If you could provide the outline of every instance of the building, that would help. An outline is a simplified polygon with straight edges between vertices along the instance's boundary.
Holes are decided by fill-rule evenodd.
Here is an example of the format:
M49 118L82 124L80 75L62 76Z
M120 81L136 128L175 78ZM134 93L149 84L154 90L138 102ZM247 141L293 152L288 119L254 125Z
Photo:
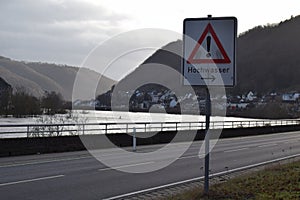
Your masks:
M293 103L298 102L300 97L300 93L299 93L293 92L295 93L288 93L282 94L282 101L285 102Z

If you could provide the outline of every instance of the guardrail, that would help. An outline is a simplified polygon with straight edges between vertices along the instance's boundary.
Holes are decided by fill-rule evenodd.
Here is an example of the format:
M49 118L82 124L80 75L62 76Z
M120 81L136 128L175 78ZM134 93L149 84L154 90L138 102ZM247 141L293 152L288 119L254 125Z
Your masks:
M134 129L138 132L172 131L194 130L198 130L205 129L205 122L199 122L194 121L190 122L137 122L135 123L131 122L109 123L99 123L69 124L18 124L0 125L0 138L32 137L66 136L76 135L95 134L129 133L132 133ZM211 129L245 128L254 127L275 126L296 125L300 125L300 120L250 120L246 121L211 121L210 126Z

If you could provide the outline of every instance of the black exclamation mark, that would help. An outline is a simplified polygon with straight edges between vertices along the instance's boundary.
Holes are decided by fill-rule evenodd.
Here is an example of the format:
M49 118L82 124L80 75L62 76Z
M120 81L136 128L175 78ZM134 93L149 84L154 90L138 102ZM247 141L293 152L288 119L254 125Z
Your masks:
M209 57L211 57L210 49L211 45L211 36L207 36L206 40L207 48L207 52L208 52L206 56Z

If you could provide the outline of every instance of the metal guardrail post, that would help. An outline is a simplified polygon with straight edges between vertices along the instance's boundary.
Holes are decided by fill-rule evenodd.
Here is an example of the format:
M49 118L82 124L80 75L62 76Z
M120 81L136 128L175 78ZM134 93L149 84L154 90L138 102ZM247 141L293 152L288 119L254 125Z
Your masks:
M136 151L136 129L134 126L133 131L133 151Z
M29 134L29 125L27 125L27 137L28 139L30 135Z
M56 126L57 130L57 136L59 136L59 126L58 125Z

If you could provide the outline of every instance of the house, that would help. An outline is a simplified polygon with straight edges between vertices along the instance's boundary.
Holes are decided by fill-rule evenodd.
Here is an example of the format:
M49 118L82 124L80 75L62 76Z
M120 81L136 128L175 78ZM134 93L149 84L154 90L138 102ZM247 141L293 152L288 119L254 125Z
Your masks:
M171 99L169 106L171 108L173 108L177 106L177 102L175 98Z
M246 96L246 101L251 102L257 99L257 97L251 90Z
M296 92L294 93L288 93L282 94L282 101L285 102L291 102L289 103L297 102L299 101L300 93L296 93Z

